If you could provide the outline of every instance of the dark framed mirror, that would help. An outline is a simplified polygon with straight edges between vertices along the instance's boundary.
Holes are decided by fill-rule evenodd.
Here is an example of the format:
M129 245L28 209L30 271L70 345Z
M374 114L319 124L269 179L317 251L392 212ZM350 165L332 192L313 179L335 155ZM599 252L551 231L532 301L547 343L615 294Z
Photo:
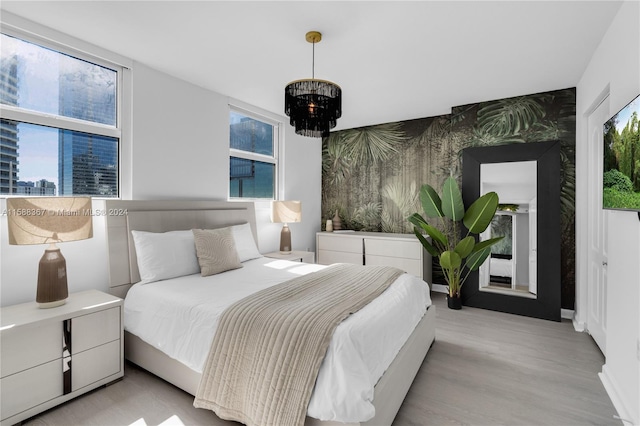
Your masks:
M560 141L547 141L494 146L465 148L462 153L463 168L462 191L466 208L479 196L490 191L498 192L501 206L491 226L481 239L499 235L505 235L504 243L497 247L480 270L471 273L462 289L462 301L463 305L557 321L561 320L561 280L560 169Z

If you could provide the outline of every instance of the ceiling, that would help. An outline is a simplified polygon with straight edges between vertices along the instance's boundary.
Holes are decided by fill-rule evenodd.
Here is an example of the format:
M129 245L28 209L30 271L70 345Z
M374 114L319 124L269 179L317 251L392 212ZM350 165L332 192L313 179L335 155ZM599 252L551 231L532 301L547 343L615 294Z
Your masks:
M347 2L329 1L68 1L1 1L2 9L84 40L192 83L284 116L284 88L289 81L311 77L312 46L304 40L308 30L319 30L324 38L315 48L315 77L339 83L343 91L343 114L335 130L447 114L453 106L576 86L592 55L621 5L619 1L354 1Z

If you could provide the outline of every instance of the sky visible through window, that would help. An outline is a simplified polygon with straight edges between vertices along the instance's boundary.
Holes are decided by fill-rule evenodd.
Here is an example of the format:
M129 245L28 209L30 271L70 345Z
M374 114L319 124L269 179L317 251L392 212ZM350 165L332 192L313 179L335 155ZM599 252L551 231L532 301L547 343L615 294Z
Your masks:
M1 103L40 113L62 116L116 127L116 89L117 71L10 36L1 34ZM75 174L79 160L92 169L83 173L84 179L96 180L104 174L105 166L117 170L117 143L115 153L107 152L108 161L115 159L115 164L107 164L95 155L88 166L86 153L82 159L74 153L81 151L82 136L76 138L64 153L73 159L62 164L60 143L64 140L62 130L33 124L3 120L3 129L10 131L3 134L3 143L17 145L17 182L34 182L44 180L54 183L56 188L60 188L61 167L67 174L74 173L73 179L79 179ZM69 185L64 194L55 195L72 195ZM6 137L12 131L14 136ZM90 137L83 138L90 141Z

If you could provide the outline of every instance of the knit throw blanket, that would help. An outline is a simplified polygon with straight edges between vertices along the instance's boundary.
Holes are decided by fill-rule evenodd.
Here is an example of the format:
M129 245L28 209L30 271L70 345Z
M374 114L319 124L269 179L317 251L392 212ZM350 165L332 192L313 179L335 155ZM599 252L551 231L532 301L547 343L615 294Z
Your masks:
M304 424L307 408L319 370L334 331L338 324L351 314L356 312L382 293L404 271L389 267L336 264L317 272L301 276L251 295L233 304L222 314L194 401L194 406L213 410L222 419L239 421L249 426L283 426Z

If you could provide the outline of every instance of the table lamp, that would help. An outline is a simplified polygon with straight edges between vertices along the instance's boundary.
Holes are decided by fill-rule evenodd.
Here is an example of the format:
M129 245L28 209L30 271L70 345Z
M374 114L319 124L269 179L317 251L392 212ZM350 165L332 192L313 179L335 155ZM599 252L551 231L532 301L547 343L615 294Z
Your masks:
M283 254L287 254L291 253L291 233L288 226L288 223L299 222L301 221L301 201L272 201L272 210L271 221L274 223L284 223L281 233L280 246L280 252Z
M50 308L62 305L66 302L68 295L66 261L55 243L81 240L91 238L93 233L92 220L92 206L90 197L32 197L28 198L7 198L8 236L10 245L20 245L49 244L44 253L39 264L36 301L40 308Z

